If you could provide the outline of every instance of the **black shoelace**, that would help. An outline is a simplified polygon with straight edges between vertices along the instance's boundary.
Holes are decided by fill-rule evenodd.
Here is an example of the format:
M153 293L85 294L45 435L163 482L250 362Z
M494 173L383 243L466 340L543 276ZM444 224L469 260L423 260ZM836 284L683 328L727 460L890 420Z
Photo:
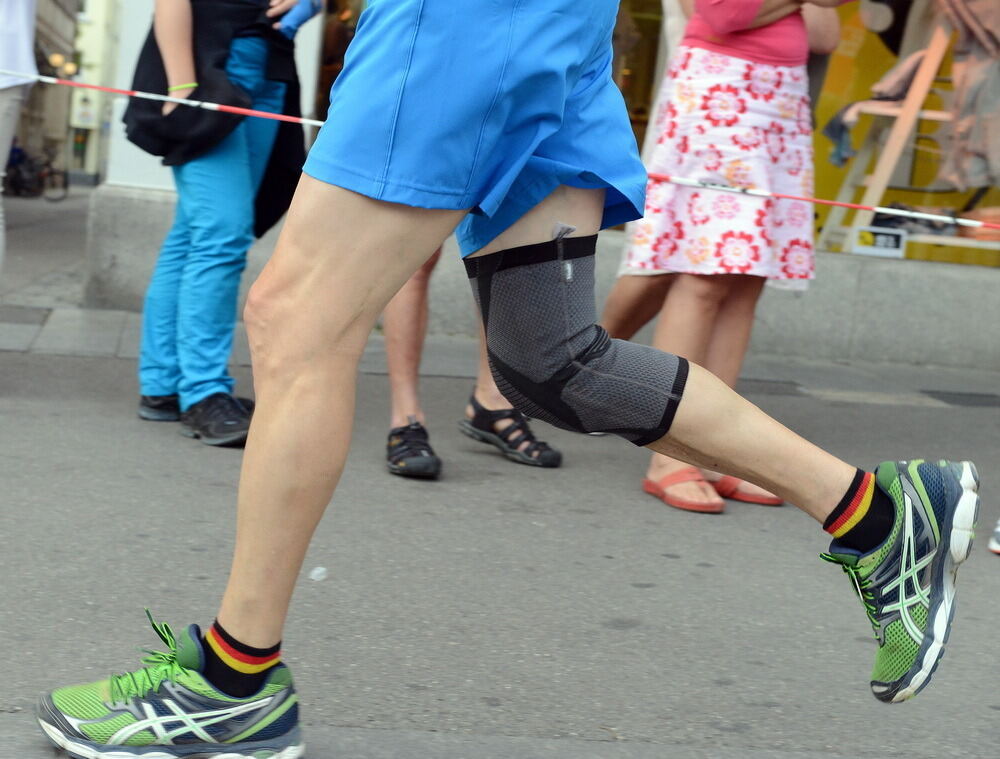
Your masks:
M204 421L209 422L231 420L235 418L244 418L248 416L247 410L235 397L225 393L219 393L210 397L202 410L200 415Z

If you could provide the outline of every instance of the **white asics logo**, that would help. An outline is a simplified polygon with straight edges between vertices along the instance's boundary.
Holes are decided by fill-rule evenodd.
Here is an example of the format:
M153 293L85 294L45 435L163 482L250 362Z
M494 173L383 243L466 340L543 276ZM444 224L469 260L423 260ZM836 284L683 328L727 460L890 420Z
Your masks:
M920 579L921 572L933 561L937 549L933 548L920 560L916 561L916 553L913 518L913 504L909 494L904 492L905 507L899 576L885 585L884 592L890 592L894 589L898 589L898 599L896 603L886 605L882 610L885 614L898 612L901 623L908 634L918 645L922 642L924 635L923 631L910 613L910 609L916 604L921 604L928 610L930 602L929 589L921 586Z
M149 702L142 704L142 709L147 718L124 727L113 735L107 743L113 745L121 745L137 734L146 730L151 730L156 737L158 745L171 745L175 738L189 733L207 743L218 742L204 729L210 726L238 716L265 709L273 702L273 696L245 704L240 704L217 710L187 713L172 700L165 699L161 702L172 714L158 716ZM179 727L169 729L171 724L181 723Z

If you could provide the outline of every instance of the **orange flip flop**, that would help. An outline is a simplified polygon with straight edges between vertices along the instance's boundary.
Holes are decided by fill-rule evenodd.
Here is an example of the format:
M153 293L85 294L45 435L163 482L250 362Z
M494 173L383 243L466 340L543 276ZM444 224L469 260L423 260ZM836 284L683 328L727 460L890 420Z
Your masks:
M771 506L780 506L785 502L777 496L761 496L748 494L740 490L745 481L731 476L723 476L719 480L709 483L721 497L742 502Z
M658 498L668 505L683 510L704 513L722 513L725 508L724 502L712 503L698 502L672 496L666 492L671 486L685 482L705 481L704 476L697 467L686 467L665 476L658 481L643 479L643 491Z

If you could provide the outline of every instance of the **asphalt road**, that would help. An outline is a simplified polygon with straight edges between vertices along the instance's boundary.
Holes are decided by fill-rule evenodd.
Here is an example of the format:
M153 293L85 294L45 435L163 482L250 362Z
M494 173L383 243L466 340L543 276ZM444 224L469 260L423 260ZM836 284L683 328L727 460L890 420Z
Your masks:
M907 399L872 403L885 388L851 386L847 395L817 397L763 393L750 396L786 423L860 466L916 455L975 459L985 479L979 544L961 574L956 628L935 682L913 702L891 708L874 701L866 687L874 646L864 613L841 571L817 558L826 545L822 531L794 509L733 505L719 518L673 511L638 491L645 455L614 439L583 437L545 428L545 436L564 450L567 465L555 471L518 466L460 435L455 425L470 382L459 378L425 379L433 442L445 460L445 478L437 483L410 482L386 474L381 460L388 412L384 376L363 374L354 448L340 489L309 553L285 641L286 658L298 678L310 759L466 758L649 759L656 757L994 757L1000 717L996 647L1000 582L1000 559L986 552L985 539L998 515L992 482L1000 466L999 408L907 404ZM137 666L136 647L159 644L141 612L144 606L176 626L211 622L229 561L239 452L207 448L178 435L174 425L142 423L134 417L133 363L123 359L0 353L0 571L3 575L0 634L6 656L0 687L0 757L52 759L29 714L37 693L59 685L94 679ZM330 577L311 581L305 574L321 565Z

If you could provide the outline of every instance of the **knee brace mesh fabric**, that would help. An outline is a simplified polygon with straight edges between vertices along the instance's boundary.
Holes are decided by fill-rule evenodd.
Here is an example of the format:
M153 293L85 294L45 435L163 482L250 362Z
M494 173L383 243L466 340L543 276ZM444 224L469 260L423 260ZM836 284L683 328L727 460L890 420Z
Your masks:
M464 261L482 315L491 370L500 391L522 413L572 431L614 433L637 445L649 444L668 433L682 395L688 372L687 360L648 347L610 337L596 322L594 283L596 236L563 238L540 244L518 247Z

